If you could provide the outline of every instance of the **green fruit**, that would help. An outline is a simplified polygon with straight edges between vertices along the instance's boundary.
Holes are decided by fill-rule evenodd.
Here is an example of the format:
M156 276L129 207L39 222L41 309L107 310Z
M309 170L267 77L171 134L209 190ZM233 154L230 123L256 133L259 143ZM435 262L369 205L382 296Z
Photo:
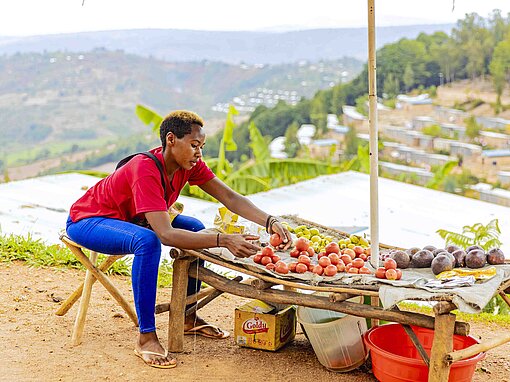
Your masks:
M310 231L311 234L314 235L319 235L319 230L316 228L311 228Z
M349 240L350 238L351 243L358 244L360 237L355 235L350 235Z
M306 226L305 225L301 225L296 227L293 229L297 232L304 231L302 230L306 229Z
M303 236L303 233L299 231L297 231L296 234L297 237L299 238Z
M351 249L355 247L355 244L353 243L349 244L348 243L347 248L349 248Z
M321 242L322 239L317 235L312 236L310 239L312 242L318 243Z

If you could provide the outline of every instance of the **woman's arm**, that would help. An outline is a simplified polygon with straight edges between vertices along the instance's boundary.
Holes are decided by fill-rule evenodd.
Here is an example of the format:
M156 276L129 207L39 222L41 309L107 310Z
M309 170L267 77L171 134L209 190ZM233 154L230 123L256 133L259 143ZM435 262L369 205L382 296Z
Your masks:
M193 232L185 230L173 228L168 213L164 211L146 212L145 217L153 230L164 245L185 249L199 249L217 247L227 247L235 256L242 257L248 257L257 253L261 249L249 241L256 240L260 237L253 235L225 234Z
M200 186L203 190L223 204L231 211L255 223L265 227L267 221L270 215L266 213L253 204L249 199L233 190L216 177ZM278 233L284 242L282 249L288 249L291 244L291 237L289 232L286 228L282 226L280 222L275 221L271 227L267 227L271 233L274 232Z

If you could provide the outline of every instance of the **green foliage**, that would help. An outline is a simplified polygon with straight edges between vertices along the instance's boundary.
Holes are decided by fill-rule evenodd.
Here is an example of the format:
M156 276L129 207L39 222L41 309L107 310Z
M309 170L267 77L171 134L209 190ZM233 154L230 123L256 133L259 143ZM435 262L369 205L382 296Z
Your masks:
M449 244L454 244L465 249L466 248L472 245L479 245L486 251L495 247L499 247L503 244L499 239L501 232L499 226L498 219L493 219L486 225L479 223L470 226L468 225L464 226L461 233L457 233L442 229L436 231L445 241L447 246Z
M426 126L422 128L422 132L427 135L435 137L439 137L442 136L442 130L440 126L436 124L434 124L432 125Z
M477 123L476 118L472 115L465 119L466 129L465 133L468 138L472 141L479 136L480 130L481 130L481 126Z
M39 239L33 239L31 235L23 236L10 234L9 236L4 235L0 236L0 262L24 261L31 266L45 266L85 269L68 248L62 245L48 245ZM131 261L127 258L116 261L106 273L110 274L130 275ZM98 262L104 261L105 255L99 255Z
M489 68L497 95L497 106L501 107L501 95L510 78L510 33L508 33L506 39L501 41L496 45Z
M301 146L298 139L297 134L299 127L297 123L293 122L287 129L285 133L285 141L284 145L286 154L290 158L295 158Z
M163 118L157 113L151 109L143 105L137 104L135 110L136 114L141 121L147 125L152 126L152 130L159 133L159 129Z
M358 154L358 150L359 145L360 147L361 141L357 136L357 132L355 128L353 127L349 127L349 129L345 136L344 145L345 143L344 155L349 159Z
M457 165L458 163L454 161L450 161L439 167L434 171L434 175L432 179L426 184L426 187L435 189L439 189L444 183L447 177L450 173Z

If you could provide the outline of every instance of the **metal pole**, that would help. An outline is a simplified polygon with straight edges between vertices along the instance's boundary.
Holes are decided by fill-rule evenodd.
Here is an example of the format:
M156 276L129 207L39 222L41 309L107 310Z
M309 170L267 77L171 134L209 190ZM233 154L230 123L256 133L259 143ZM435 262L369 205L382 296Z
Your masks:
M375 29L375 0L368 0L368 79L369 89L368 93L369 97L369 135L370 165L370 229L371 251L371 263L373 267L379 267L379 228L378 193L378 151L377 106L376 66Z

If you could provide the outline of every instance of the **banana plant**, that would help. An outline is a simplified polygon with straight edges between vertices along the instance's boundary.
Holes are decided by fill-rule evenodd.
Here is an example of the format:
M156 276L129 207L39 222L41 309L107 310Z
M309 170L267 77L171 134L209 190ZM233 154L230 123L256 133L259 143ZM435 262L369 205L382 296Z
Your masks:
M438 168L434 173L433 177L426 185L426 187L435 189L439 189L440 187L444 182L446 178L450 173L457 165L458 163L455 161L449 161L443 165Z
M499 239L501 232L499 225L498 219L492 219L486 226L481 223L477 223L470 226L468 225L464 226L461 233L457 233L442 229L435 231L445 240L446 244L454 244L465 249L466 248L473 245L478 245L486 251L495 247L499 247L503 244Z

